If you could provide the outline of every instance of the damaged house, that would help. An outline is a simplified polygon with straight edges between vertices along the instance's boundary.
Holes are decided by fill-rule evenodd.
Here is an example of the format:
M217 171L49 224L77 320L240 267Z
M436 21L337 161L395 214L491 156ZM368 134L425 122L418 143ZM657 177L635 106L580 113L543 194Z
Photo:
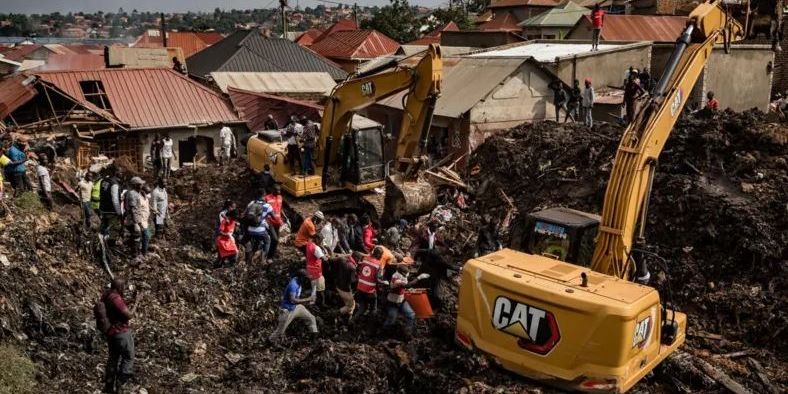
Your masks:
M65 154L73 155L79 167L88 165L92 156L103 155L112 158L123 158L140 170L150 163L150 144L155 135L169 135L174 141L173 168L189 164L211 161L216 157L220 144L217 137L222 126L229 126L237 133L245 133L245 126L221 95L169 69L157 68L153 69L109 69L85 71L39 72L29 76L14 76L2 81L3 91L0 115L5 125L14 125L17 131L35 138L62 139L74 142L63 149Z

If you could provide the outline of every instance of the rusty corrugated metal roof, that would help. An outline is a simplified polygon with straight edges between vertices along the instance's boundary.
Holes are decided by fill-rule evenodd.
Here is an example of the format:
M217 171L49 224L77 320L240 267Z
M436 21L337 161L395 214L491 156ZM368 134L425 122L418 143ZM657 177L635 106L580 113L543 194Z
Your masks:
M359 26L351 19L343 19L338 21L333 24L328 28L320 35L314 39L313 44L325 38L334 33L342 31L355 31L359 30Z
M80 85L80 81L101 81L111 105L111 111L119 121L133 128L174 127L203 124L217 124L239 122L238 118L225 100L218 94L170 69L109 69L89 71L44 72L36 73L41 79L55 86L80 102L91 108L96 107L86 100Z
M298 93L321 94L328 93L336 84L330 74L323 72L306 72L302 73L296 72L214 72L210 74L216 84L223 92L227 93L228 86L250 91L270 93Z
M319 30L314 28L310 28L310 29L298 36L295 40L296 43L303 46L311 46L317 39L319 37L324 33Z
M185 57L189 57L214 44L224 38L217 32L177 32L167 31L167 47L178 47L182 49ZM159 30L148 29L142 34L132 46L143 48L161 48L164 44Z
M517 19L512 13L507 11L498 14L494 14L494 19L479 26L479 30L484 31L495 31L518 32L522 31L522 27L518 26L519 21Z
M601 34L601 39L608 41L642 41L665 42L674 42L679 36L686 26L687 18L683 16L634 15L605 15L604 23ZM574 28L588 28L591 23L588 15L585 15L580 24Z
M558 5L562 0L493 0L489 6L488 4L488 9L494 8L507 7L517 7L534 6L553 7Z
M264 123L270 113L281 127L286 124L291 115L304 116L318 122L322 119L324 107L314 103L278 96L244 90L230 87L228 91L231 100L239 115L246 123L249 129L254 132L264 130ZM351 123L353 128L364 128L379 127L380 124L368 118L354 114Z
M56 54L56 53L49 56L45 64L37 69L43 71L56 71L79 70L96 70L105 68L104 56L95 54L76 54L72 53Z
M34 78L30 78L21 74L16 74L0 80L0 119L2 119L22 105L26 103L37 95L37 91L31 82Z
M397 42L374 29L367 30L347 31L336 32L328 36L313 44L310 49L328 58L343 59L371 59L396 53L400 46Z

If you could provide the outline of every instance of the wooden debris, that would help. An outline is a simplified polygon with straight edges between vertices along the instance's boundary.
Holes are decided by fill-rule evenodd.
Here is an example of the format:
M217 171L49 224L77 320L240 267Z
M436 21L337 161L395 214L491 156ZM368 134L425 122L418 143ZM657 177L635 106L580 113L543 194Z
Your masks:
M778 388L773 385L767 375L765 370L759 362L753 358L749 356L748 361L749 365L755 370L757 375L761 382L767 389L769 393L776 394L780 392Z
M734 380L728 375L719 369L713 366L701 358L695 357L694 362L703 372L732 392L736 394L750 394L751 392Z

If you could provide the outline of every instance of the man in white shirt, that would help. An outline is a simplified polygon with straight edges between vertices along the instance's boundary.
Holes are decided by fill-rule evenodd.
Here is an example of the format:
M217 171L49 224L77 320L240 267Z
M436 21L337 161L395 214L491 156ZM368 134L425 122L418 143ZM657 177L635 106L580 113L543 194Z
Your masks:
M233 133L229 127L225 126L221 128L219 136L221 143L220 165L228 163L232 156L232 152L235 147L236 143L235 137Z
M83 213L85 228L90 230L90 221L92 213L92 205L91 201L93 186L93 173L87 172L83 178L79 181L78 186L81 206Z
M161 155L162 158L163 176L166 180L169 176L171 168L171 163L174 155L173 150L173 141L167 133L162 140Z
M45 155L41 155L39 159L38 164L36 167L36 172L39 183L39 193L42 201L49 211L52 209L52 205L51 190L52 190L50 173L47 167L48 160Z

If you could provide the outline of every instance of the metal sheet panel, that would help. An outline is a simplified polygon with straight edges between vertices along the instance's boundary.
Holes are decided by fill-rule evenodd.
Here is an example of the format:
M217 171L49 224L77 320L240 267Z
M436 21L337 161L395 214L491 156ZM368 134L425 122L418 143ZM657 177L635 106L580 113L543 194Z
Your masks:
M17 74L0 80L0 119L5 118L8 114L12 112L22 105L26 103L37 95L37 91L31 82L35 78L29 78L21 74Z
M256 132L264 129L264 124L269 114L273 116L281 128L286 124L290 115L303 116L320 123L323 112L323 106L289 98L244 90L230 87L228 93L233 104L240 116L247 124L249 130ZM356 129L378 127L382 127L380 124L368 118L358 115L353 115L352 122L352 127Z
M400 46L396 41L375 30L356 30L354 31L344 31L336 32L314 43L310 48L317 53L329 58L342 59L372 59L381 56L390 55L396 53Z
M211 76L222 92L226 93L229 86L255 92L274 93L304 93L317 94L328 93L336 84L330 74L323 72L306 72L302 73L294 72L268 73L262 72L212 72Z
M456 118L469 110L492 91L496 87L518 69L528 59L524 58L501 59L469 58L443 58L443 74L441 95L436 104L435 115ZM379 104L398 109L402 109L402 98L405 91L379 102Z
M601 35L601 39L607 41L641 41L664 42L674 42L679 36L686 26L687 18L683 16L632 15L605 15L604 23ZM590 21L586 15L584 22L590 25Z
M42 79L52 84L80 102L91 104L85 99L79 81L101 81L111 104L112 112L118 120L134 128L166 127L237 122L238 118L225 100L217 93L169 69L106 69L91 71L45 72L37 73Z

